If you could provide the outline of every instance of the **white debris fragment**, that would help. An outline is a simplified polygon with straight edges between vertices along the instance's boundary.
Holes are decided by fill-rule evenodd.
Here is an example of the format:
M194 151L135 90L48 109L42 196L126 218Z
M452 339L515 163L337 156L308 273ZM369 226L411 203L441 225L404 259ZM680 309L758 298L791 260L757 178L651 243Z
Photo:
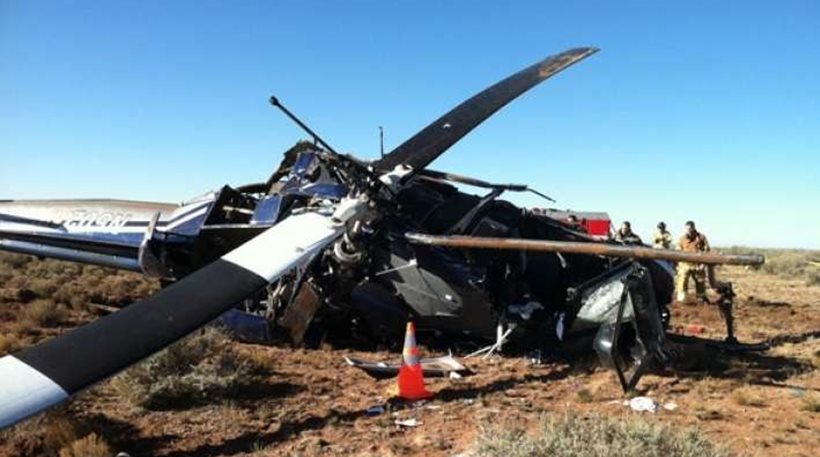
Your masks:
M415 418L412 418L408 419L396 419L394 423L398 426L403 427L416 427L422 425L422 422L418 420Z
M647 411L652 413L656 412L658 408L658 404L652 399L648 397L642 396L638 396L640 397L635 397L629 400L629 405L632 410L640 412Z
M668 402L662 405L663 408L668 411L675 411L678 407L678 405L674 402Z
M523 305L514 304L508 306L508 311L512 313L517 314L525 320L529 320L533 312L544 308L539 302L531 301Z
M454 371L453 371L449 373L449 378L452 379L461 379L462 377L463 376Z

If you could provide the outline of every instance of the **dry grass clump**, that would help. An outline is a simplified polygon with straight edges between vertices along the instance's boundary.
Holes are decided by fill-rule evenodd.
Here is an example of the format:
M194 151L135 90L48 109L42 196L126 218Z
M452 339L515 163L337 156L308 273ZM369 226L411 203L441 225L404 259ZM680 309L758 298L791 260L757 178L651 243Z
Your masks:
M0 271L5 271L9 269L18 269L35 260L35 257L18 254L7 253L3 253L0 256Z
M109 446L95 433L91 433L82 438L74 441L60 450L59 457L111 457L113 454Z
M24 421L10 429L0 432L0 442L5 442L12 455L22 457L110 457L114 454L105 442L96 434L90 431L88 425L82 425L68 417L62 407Z
M20 347L20 342L16 335L12 334L0 334L0 356L10 353L14 351Z
M47 327L54 327L64 323L68 316L66 308L50 300L36 300L22 307L23 319L32 326Z
M820 395L810 394L804 397L803 402L802 409L808 412L815 413L820 413Z
M760 395L749 388L742 388L744 387L733 390L732 397L737 404L743 406L759 407L764 407L768 405L766 401Z
M476 455L482 457L608 457L614 455L625 457L663 456L668 457L724 457L728 455L727 451L713 444L702 434L694 429L684 431L638 419L618 419L594 415L581 416L570 413L560 417L551 416L546 418L539 432L535 436L520 429L500 429L489 427L480 434L477 443Z
M253 383L263 370L248 357L237 350L227 334L215 328L207 328L201 332L180 341L131 368L113 380L112 384L117 393L133 405L153 409L179 408L210 401L229 393L241 386Z

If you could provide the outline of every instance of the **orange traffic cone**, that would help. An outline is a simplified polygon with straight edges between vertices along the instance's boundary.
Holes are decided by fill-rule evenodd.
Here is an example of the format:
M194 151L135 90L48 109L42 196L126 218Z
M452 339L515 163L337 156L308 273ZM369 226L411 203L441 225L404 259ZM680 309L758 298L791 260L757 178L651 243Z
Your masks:
M419 362L419 352L415 338L415 325L408 321L402 359L398 379L398 384L399 396L404 399L412 401L430 398L434 395L425 389L422 368Z

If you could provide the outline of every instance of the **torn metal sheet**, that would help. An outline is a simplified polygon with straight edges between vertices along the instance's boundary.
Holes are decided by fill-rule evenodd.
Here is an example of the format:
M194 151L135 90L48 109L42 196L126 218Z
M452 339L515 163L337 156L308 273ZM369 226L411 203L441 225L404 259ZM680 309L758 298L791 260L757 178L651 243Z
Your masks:
M468 372L467 368L450 355L445 356L420 359L420 363L425 376L448 376L452 373L464 374ZM373 362L344 356L346 363L351 366L362 370L373 378L380 379L384 379L394 377L398 375L400 367L400 363L394 362Z

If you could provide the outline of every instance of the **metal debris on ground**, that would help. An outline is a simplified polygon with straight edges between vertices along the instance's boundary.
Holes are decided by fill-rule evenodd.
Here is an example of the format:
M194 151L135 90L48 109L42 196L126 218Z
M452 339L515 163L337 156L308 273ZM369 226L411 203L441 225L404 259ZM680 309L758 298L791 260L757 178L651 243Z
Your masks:
M642 396L632 398L628 401L628 405L632 410L640 412L647 411L652 413L656 412L658 408L658 404L652 399L648 397Z
M505 327L504 322L499 322L496 329L496 341L494 344L484 347L464 357L467 358L471 358L483 354L483 359L487 359L496 352L501 352L503 348L503 344L507 341L510 335L516 327L516 325L512 323Z
M421 421L415 418L410 418L408 419L396 419L394 423L398 426L401 427L417 427L423 424Z
M375 405L368 408L367 407L366 414L369 416L374 416L379 415L385 412L386 410L384 406L385 405Z
M424 376L450 376L451 372L460 374L469 372L467 368L451 355L428 358L421 358L420 363ZM344 356L345 362L352 367L360 369L370 376L376 379L383 379L395 377L399 374L400 362L375 362Z
M663 409L667 410L668 411L676 411L674 410L678 409L678 405L674 402L668 402L664 404L663 405Z

